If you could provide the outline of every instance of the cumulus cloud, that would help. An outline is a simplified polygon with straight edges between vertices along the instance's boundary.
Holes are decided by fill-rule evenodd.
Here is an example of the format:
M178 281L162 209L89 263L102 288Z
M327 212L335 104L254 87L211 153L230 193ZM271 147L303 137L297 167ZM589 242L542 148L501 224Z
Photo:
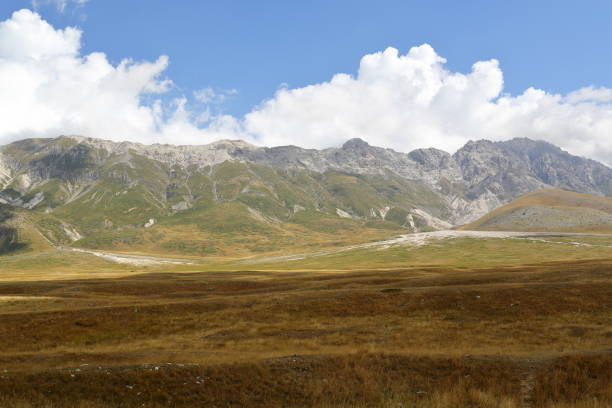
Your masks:
M577 154L596 158L612 164L612 90L605 88L583 88L564 96L552 94L531 87L519 96L503 95L503 74L496 60L476 62L468 74L452 72L445 68L446 60L438 55L431 46L425 44L411 49L403 56L394 48L362 57L357 75L337 74L330 81L296 89L280 88L274 97L246 116L245 125L248 132L256 135L261 143L273 145L292 142L310 147L335 146L349 138L360 137L373 144L394 148L401 151L430 146L453 152L470 139L506 140L515 137L527 137L549 141Z
M208 143L221 138L240 138L262 145L295 145L319 148L340 145L349 138L360 137L372 144L407 151L422 147L435 147L452 152L471 139L504 140L519 136L547 140L573 153L612 163L612 89L589 86L562 96L531 88L516 96L503 93L503 74L497 60L476 62L469 73L452 72L445 67L446 60L427 44L411 48L405 55L393 48L363 56L356 74L338 74L326 82L295 89L284 86L241 119L220 113L223 102L238 91L206 88L173 98L168 95L178 92L172 81L163 76L169 60L163 55L153 62L125 60L113 66L103 53L80 54L81 32L77 28L56 29L31 10L20 10L0 24L0 108L4 114L0 126L0 143L27 137L56 136L60 134L78 134L115 140L129 140L147 143Z
M127 59L114 66L103 53L80 54L81 31L75 28L55 29L34 12L24 9L14 13L10 19L0 23L0 108L4 114L0 125L0 143L25 137L56 136L60 134L79 134L115 140L131 140L145 142L205 143L217 138L235 134L235 126L226 118L207 118L205 130L198 127L195 115L186 108L186 101L183 97L165 104L160 96L174 87L172 81L161 76L168 65L168 57L162 56L153 62L137 62Z

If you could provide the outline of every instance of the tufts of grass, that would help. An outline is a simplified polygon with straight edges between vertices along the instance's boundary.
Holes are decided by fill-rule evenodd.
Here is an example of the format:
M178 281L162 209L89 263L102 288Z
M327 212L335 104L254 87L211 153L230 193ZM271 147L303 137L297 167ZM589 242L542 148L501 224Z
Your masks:
M0 333L0 406L47 407L227 406L398 407L521 407L526 399L536 407L556 408L574 406L597 408L612 404L609 343L612 335L610 260L563 261L524 265L481 267L434 266L354 271L280 272L244 270L219 271L217 265L168 266L149 270L114 264L83 254L50 252L0 258Z

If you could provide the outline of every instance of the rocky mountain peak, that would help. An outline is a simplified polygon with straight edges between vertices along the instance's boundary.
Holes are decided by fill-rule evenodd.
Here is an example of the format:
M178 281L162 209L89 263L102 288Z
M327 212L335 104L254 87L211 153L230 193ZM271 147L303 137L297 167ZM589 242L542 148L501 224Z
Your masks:
M367 143L367 142L360 138L354 138L349 140L342 145L342 149L347 150L356 150L365 149L371 146Z
M496 145L495 142L489 141L491 140L482 139L480 140L470 140L461 148L456 152L471 151L481 151L495 149Z
M444 151L438 149L432 148L426 148L422 149L418 149L414 150L407 155L416 162L427 168L446 168L450 166L452 161L452 156L448 153Z
M541 140L534 140L524 137L522 138L516 138L506 141L497 142L497 144L505 148L519 153L523 153L533 155L549 153L556 154L564 153L565 154L569 154L558 147L548 142Z
M242 149L252 150L259 149L259 147L240 139L234 140L226 139L222 139L209 144L208 146L218 150L223 150L223 149L227 150Z

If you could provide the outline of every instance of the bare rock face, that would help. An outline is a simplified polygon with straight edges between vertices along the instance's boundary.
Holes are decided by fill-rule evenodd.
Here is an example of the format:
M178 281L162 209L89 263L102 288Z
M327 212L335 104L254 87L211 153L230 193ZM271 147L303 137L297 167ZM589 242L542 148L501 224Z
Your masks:
M612 170L601 163L572 155L549 143L522 138L503 142L479 141L470 142L453 154L431 148L402 153L390 149L372 146L360 139L350 139L342 147L319 150L292 146L260 147L238 140L224 140L201 146L147 145L128 142L120 143L78 136L63 136L53 139L28 139L0 147L0 202L35 210L57 208L80 199L95 205L110 199L128 201L135 190L156 209L132 224L144 224L151 218L184 211L208 196L214 202L223 201L229 192L227 173L246 171L240 180L247 179L254 169L230 170L223 168L224 163L262 166L273 171L306 171L318 177L329 172L363 176L359 191L350 193L362 199L368 210L360 211L357 205L336 200L349 194L340 187L329 186L322 181L287 200L280 197L278 191L270 191L270 197L286 208L273 215L296 213L295 208L328 208L330 214L337 214L336 207L344 215L364 218L375 217L386 219L388 211L404 198L413 200L405 205L406 214L437 214L429 220L437 227L467 223L522 194L536 189L552 187L593 194L612 195ZM259 175L257 183L241 187L240 191L250 197L265 195L277 181ZM303 192L308 197L307 201L294 201ZM126 214L138 213L138 207L125 209ZM402 184L401 194L396 191L398 183ZM383 213L371 208L387 208ZM388 185L380 186L380 180L385 180Z
M332 169L361 174L383 174L388 171L408 179L423 181L442 196L454 213L448 220L455 224L466 223L511 200L524 193L541 188L556 187L573 191L605 195L612 195L612 170L598 162L572 155L549 143L522 138L503 142L480 141L469 142L453 155L437 149L418 149L406 154L383 148L371 146L361 139L350 139L342 147L322 150L304 149L293 146L269 148L259 148L233 155L238 159L284 168L305 168L319 172Z
M572 155L549 143L522 138L501 142L492 142L484 140L468 143L452 156L461 168L463 178L467 184L465 195L469 201L478 201L486 197L495 198L501 204L508 202L520 195L536 189L554 187L572 191L602 195L611 195L612 170L598 162Z
M545 183L534 174L528 161L513 152L506 151L503 147L488 141L471 142L458 151L454 156L462 171L463 177L470 185L466 191L468 198L476 198L488 190L503 201L514 195L516 191L529 190L542 187Z
M1 154L0 155L0 189L3 188L6 183L8 183L11 177L11 171L7 163L6 164L7 159Z
M612 180L610 176L610 169L602 164L593 160L583 158L572 155L551 144L541 141L533 141L526 138L522 138L500 143L505 151L512 151L526 163L530 164L530 169L536 177L547 184L568 190L606 195L612 195Z

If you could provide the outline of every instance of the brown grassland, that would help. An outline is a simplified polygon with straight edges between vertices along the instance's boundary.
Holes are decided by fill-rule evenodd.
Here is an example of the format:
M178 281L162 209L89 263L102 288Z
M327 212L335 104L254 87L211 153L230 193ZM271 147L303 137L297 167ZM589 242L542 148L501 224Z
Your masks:
M589 232L612 233L612 224L601 221L601 215L612 214L612 198L598 195L578 193L559 189L542 189L527 193L504 205L497 208L475 221L458 228L466 230L491 230L542 231ZM534 207L539 207L555 209L563 211L563 215L556 226L553 220L549 219L545 222L539 222L538 217L528 219L527 222L516 224L517 220L511 217L499 223L494 222L510 215L515 211ZM574 218L581 219L580 222L568 222L568 218ZM588 214L595 215L594 219L589 220Z
M458 240L411 249L391 248L386 251L356 251L283 263L197 265L148 268L116 265L85 254L51 252L0 258L0 407L40 408L161 407L494 407L599 408L612 406L612 249L506 240Z

